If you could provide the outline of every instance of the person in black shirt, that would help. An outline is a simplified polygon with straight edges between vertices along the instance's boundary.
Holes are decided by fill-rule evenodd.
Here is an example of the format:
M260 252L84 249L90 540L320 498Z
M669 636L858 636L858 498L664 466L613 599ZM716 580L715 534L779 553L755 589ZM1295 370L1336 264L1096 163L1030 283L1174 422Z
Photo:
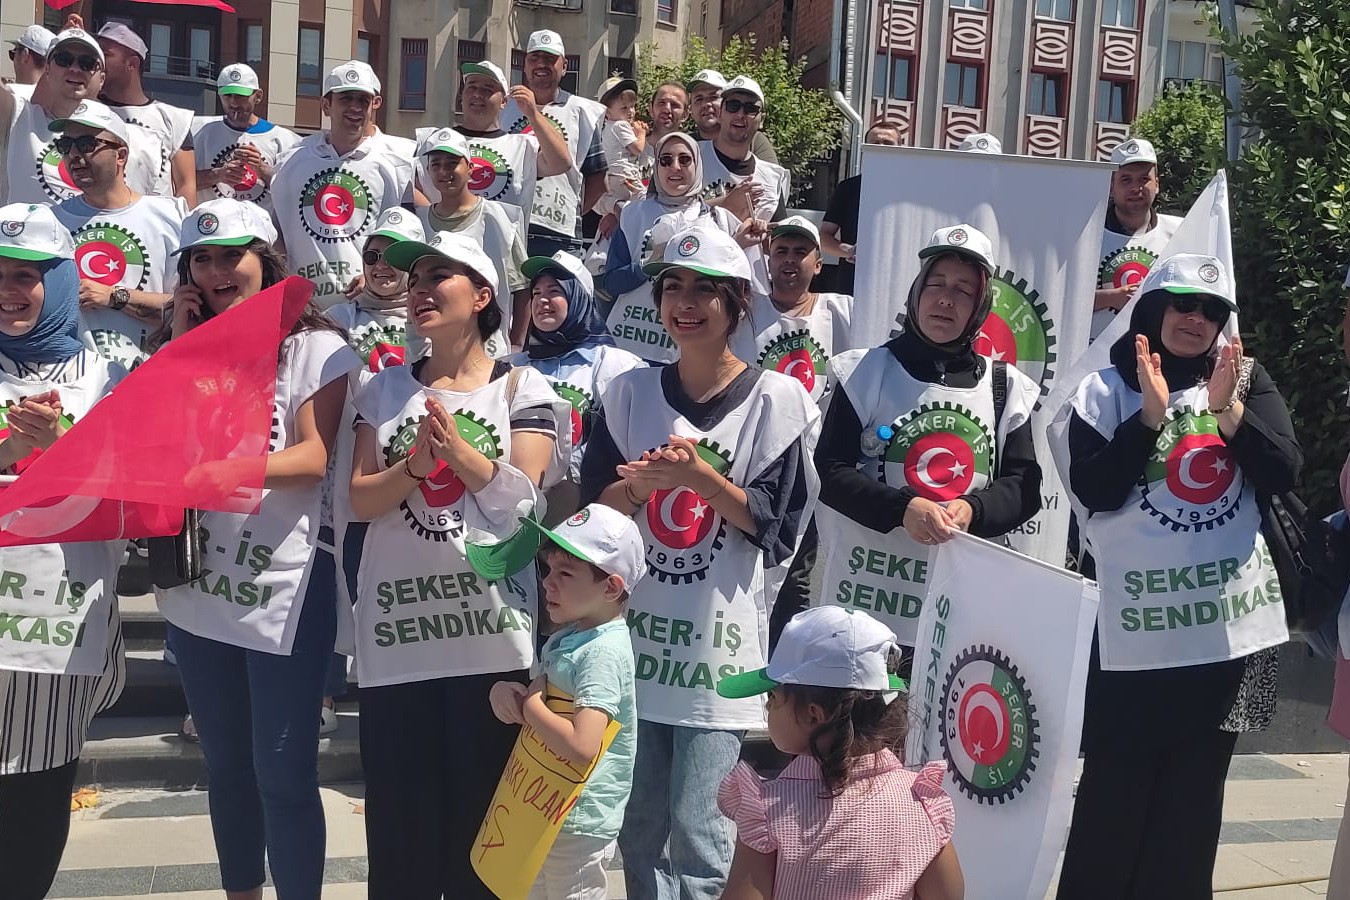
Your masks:
M853 295L855 275L855 246L857 239L860 196L862 176L860 174L844 179L838 184L820 227L821 245L824 252L839 259L833 290L841 293ZM871 126L865 137L865 143L898 147L901 133L896 125L883 122Z

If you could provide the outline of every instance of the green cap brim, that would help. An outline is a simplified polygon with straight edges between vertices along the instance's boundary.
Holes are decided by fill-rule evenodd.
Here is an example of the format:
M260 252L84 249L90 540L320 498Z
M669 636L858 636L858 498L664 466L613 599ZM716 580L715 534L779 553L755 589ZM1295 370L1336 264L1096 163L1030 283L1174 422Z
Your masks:
M977 254L973 253L966 247L953 245L940 245L922 248L918 254L919 259L924 259L950 252L955 253L978 266L992 276L994 272L992 265Z
M223 86L218 88L218 93L222 95L229 95L248 96L256 92L259 89L241 85L232 85Z
M416 262L425 256L433 256L452 261L449 256L437 249L430 246L424 242L409 240L399 240L385 251L385 259L392 266L397 269L410 272Z
M649 262L643 266L643 272L650 277L654 277L669 269L684 269L713 278L729 278L740 277L729 273L702 266L678 263L661 262Z
M484 76L506 89L506 86L502 84L496 73L476 63L471 62L461 63L460 70L462 75L469 75L474 74Z
M207 238L197 241L192 244L179 248L171 252L170 255L176 255L187 251L195 247L204 245L227 246L246 246L259 238L250 235L233 238L221 238L215 239Z
M730 699L742 699L767 693L780 685L767 676L767 668L759 669L725 677L718 683L716 691L720 696ZM895 675L890 675L890 691L907 692L909 687L904 680Z
M521 517L519 521L533 531L539 536L546 539L570 555L592 565L599 565L592 558L554 531L545 527L539 522L530 517Z
M466 542L465 549L467 561L475 572L487 581L496 581L521 571L533 562L539 550L539 533L537 524L530 517L520 517L521 526L507 539L494 544L478 544Z
M569 278L575 278L574 273L568 270L550 257L529 257L521 265L521 272L527 278L532 280L540 274L547 273L558 275Z
M1173 286L1161 288L1165 292L1177 294L1210 296L1223 302L1230 311L1237 312L1237 304L1225 296L1221 295L1209 290L1182 286Z
M14 247L0 244L0 257L29 261L44 261L57 258L57 255L40 251Z
M453 147L442 145L429 147L422 151L421 155L425 157L432 152L443 152L456 157L463 158L470 158L467 154Z
M387 238L397 243L398 242L409 240L405 235L396 232L383 230L376 230L366 237L366 243L368 243L369 239L378 236Z

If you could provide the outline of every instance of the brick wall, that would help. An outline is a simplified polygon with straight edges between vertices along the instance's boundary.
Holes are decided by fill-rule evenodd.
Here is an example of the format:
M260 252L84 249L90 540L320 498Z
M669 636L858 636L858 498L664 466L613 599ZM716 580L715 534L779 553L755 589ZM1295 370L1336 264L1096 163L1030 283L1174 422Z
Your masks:
M828 63L835 0L792 0L790 29L792 44L789 50L794 58L806 57L806 73L803 80L807 87L826 88L830 77ZM753 34L760 47L775 45L784 39L784 0L773 0L766 6L762 0L723 0L723 43L736 35L747 41Z
M724 0L722 7L722 33L724 46L734 35L750 41L752 36L759 47L773 46L783 40L783 14L784 0L774 0L766 5L762 0ZM726 73L730 78L732 73Z

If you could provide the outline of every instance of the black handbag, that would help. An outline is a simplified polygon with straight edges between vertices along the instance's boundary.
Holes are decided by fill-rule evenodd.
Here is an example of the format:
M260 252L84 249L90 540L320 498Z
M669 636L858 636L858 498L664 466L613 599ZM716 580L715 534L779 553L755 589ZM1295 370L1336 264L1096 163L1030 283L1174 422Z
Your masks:
M158 588L172 588L195 581L202 576L202 552L200 522L200 512L195 509L185 509L183 527L177 535L147 539L148 564L151 583Z

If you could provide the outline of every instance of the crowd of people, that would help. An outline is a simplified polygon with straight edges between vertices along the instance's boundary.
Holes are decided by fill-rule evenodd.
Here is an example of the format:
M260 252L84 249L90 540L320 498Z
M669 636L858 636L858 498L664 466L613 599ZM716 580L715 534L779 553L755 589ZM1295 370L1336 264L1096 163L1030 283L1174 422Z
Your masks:
M17 475L150 354L295 273L314 283L313 298L280 348L263 502L256 514L202 511L204 576L156 591L209 775L210 810L223 891L234 900L260 899L267 872L282 900L319 898L326 850L316 747L351 668L359 693L370 897L393 900L493 897L470 863L473 842L522 724L562 760L596 766L539 875L532 898L596 900L616 843L633 900L962 897L944 763L903 766L904 692L919 603L878 608L812 595L812 577L849 564L850 542L889 547L921 574L936 546L962 532L998 540L1038 513L1042 472L1032 420L1039 385L975 349L993 304L996 246L974 226L953 221L932 234L907 293L899 336L871 347L851 328L861 182L843 181L822 226L788 212L791 180L763 130L766 95L750 76L706 70L640 99L636 81L610 78L594 101L563 91L564 42L551 30L530 35L520 86L489 60L461 66L462 119L398 138L376 127L383 86L368 64L345 61L323 80L324 130L303 138L258 116L259 76L243 63L220 70L221 117L199 118L144 94L145 42L120 23L89 34L75 18L56 36L30 27L10 54L21 82L0 89L7 158L0 190L0 468ZM1100 580L1104 622L1128 615L1136 566L1227 566L1211 592L1273 581L1253 494L1289 490L1303 461L1285 402L1265 371L1222 335L1237 309L1222 261L1188 254L1156 259L1177 222L1156 212L1158 159L1148 142L1131 138L1116 149L1093 334L1137 294L1127 334L1072 396L1068 486L1085 511L1075 563ZM1235 735L1270 723L1283 621L1276 607L1202 646L1119 668L1113 629L1094 637L1084 725L1084 762L1059 898L1208 898ZM34 648L0 638L0 854L10 898L43 898L61 862L77 765L90 720L117 700L126 676L114 583L126 546L111 542L0 548L0 613L51 616L41 598L80 585L79 642ZM1162 508L1171 448L1188 440L1208 453L1208 483L1183 461L1175 515L1208 517L1184 542ZM763 728L790 762L768 782L739 761L746 733ZM815 290L826 253L843 261L834 293ZM970 459L942 448L944 433L974 435ZM972 135L963 150L1000 153L992 135ZM882 122L866 140L897 145L900 132ZM583 240L583 216L599 215L596 240Z

